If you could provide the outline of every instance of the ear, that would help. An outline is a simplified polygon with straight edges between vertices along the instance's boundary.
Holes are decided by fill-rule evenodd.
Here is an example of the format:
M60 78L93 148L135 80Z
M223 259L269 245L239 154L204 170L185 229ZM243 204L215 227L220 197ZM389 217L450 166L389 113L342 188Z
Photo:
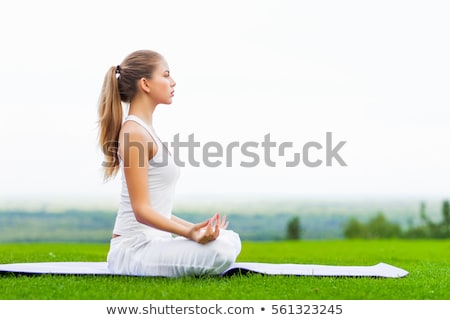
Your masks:
M139 81L139 87L142 91L146 93L150 93L150 86L148 80L145 78L141 78Z

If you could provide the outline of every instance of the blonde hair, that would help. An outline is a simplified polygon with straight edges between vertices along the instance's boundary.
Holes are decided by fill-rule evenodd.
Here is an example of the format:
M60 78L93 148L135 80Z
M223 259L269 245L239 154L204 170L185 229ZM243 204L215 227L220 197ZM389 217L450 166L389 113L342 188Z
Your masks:
M110 67L105 76L98 104L99 144L105 158L102 164L104 171L104 179L108 180L116 175L119 169L118 145L119 135L122 126L123 116L122 102L126 103L130 103L139 91L138 83L141 78L146 78L151 79L153 71L163 58L159 53L149 50L140 50L132 53L127 56L120 65Z

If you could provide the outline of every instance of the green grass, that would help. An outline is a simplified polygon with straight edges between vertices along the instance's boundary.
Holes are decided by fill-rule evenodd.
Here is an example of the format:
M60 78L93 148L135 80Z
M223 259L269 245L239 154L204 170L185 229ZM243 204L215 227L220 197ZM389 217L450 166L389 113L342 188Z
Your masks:
M371 240L337 240L333 241L251 242L244 242L238 261L343 265L372 265L382 261L407 270L411 273L403 278L394 279L372 278L274 276L250 275L238 275L230 277L210 277L173 279L144 277L108 276L62 276L50 275L32 276L0 275L0 299L5 300L39 299L64 300L130 300L317 300L450 300L450 240ZM0 263L36 262L51 261L105 261L109 245L99 244L0 244Z

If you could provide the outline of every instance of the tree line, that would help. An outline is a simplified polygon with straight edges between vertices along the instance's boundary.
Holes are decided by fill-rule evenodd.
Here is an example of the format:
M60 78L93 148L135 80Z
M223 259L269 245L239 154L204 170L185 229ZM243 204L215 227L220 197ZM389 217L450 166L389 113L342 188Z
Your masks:
M315 212L310 214L302 212L295 208L281 212L252 214L248 213L228 212L231 217L230 228L239 233L242 240L257 241L274 241L304 239L327 239L360 238L366 239L381 238L450 238L450 208L449 201L444 201L441 208L442 214L442 220L434 222L440 218L432 214L433 220L427 215L425 203L420 203L419 223L414 224L411 217L406 220L403 214L401 224L390 220L394 217L399 219L400 215L393 213L386 215L381 212L372 217L366 214L358 215L362 220L355 218L356 213L351 214L335 214ZM116 213L111 211L93 211L69 210L57 214L44 211L26 212L12 210L4 211L0 210L0 242L37 242L61 241L80 242L109 242ZM191 221L202 221L210 216L187 211L176 212L179 216Z
M450 205L448 200L443 201L441 210L442 214L442 220L438 222L433 222L428 216L425 209L426 207L424 201L420 205L420 219L422 223L416 227L410 222L406 229L402 229L399 224L389 221L382 212L380 212L368 221L364 223L353 217L348 221L344 227L344 236L349 239L354 238L372 239L381 238L430 238L439 239L450 238Z
M419 215L422 223L415 227L410 220L406 229L402 228L400 224L388 220L386 216L381 211L366 222L363 222L354 217L350 218L343 226L343 233L345 238L352 239L356 238L365 239L398 238L428 238L439 239L450 238L450 204L448 200L444 200L441 208L442 216L442 220L438 222L433 222L426 213L426 206L423 201L420 205L420 211ZM299 217L295 216L288 221L286 227L286 234L285 236L287 240L297 240L302 238L302 225Z

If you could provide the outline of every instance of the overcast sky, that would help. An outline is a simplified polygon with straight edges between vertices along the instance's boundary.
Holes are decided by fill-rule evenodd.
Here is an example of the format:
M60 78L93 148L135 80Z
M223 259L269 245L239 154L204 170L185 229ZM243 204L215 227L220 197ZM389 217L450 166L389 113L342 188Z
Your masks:
M233 141L243 144L252 141L260 144L268 133L277 146L271 150L275 167L268 167L262 158L258 166L245 168L239 166L239 161L251 161L235 148L233 152L233 165L228 168L224 157L221 166L211 169L202 162L198 168L188 165L182 168L177 193L180 197L205 194L278 195L295 194L300 199L312 196L327 197L391 196L448 197L450 193L450 18L450 4L445 1L173 1L2 1L0 66L1 114L0 202L15 198L30 199L117 199L119 192L119 178L104 185L101 170L102 157L97 146L97 102L104 75L110 66L119 64L128 53L138 49L154 49L165 56L177 85L173 105L158 105L153 124L162 140L171 142L176 134L185 142L191 133L201 145L215 140L225 147ZM310 168L302 162L293 167L286 167L286 163L310 141L323 145L322 150L310 149L309 160L324 160L321 166ZM331 166L325 166L326 132L331 132L334 146L345 140L338 153L348 166L342 166L334 159ZM282 157L277 155L278 146L285 141L293 144ZM260 147L253 150L262 157L265 151ZM201 161L201 147L195 155Z

